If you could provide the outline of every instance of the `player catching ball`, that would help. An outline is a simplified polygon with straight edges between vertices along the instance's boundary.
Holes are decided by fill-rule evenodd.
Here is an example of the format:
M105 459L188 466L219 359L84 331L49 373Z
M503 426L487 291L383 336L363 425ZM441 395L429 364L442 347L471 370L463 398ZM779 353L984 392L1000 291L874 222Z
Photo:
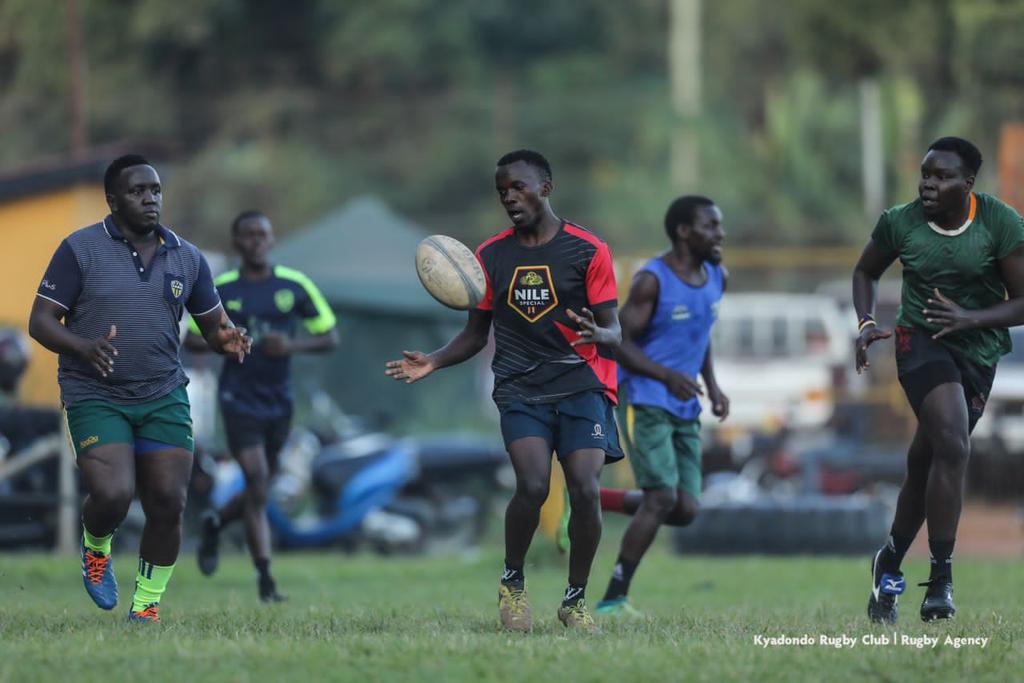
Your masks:
M386 375L412 384L436 370L466 361L484 348L493 324L495 341L493 398L500 412L503 438L516 474L517 487L505 513L505 565L499 588L500 621L507 630L526 631L532 627L532 616L525 587L524 561L549 490L552 450L556 453L565 474L571 505L568 585L557 616L568 628L596 629L583 597L601 532L598 476L604 463L622 458L613 411L616 395L616 366L612 355L620 343L615 281L609 247L589 231L557 217L548 201L553 188L550 164L539 152L521 150L504 155L497 163L495 179L499 200L514 225L484 242L476 252L488 280L484 300L469 313L465 328L443 347L431 353L404 350L402 359L386 363Z
M859 373L868 368L867 347L893 334L877 326L873 317L878 279L898 257L903 267L902 299L897 319L895 350L899 380L919 422L908 452L906 476L899 495L889 540L873 557L868 617L877 623L896 623L897 601L905 586L900 563L925 520L932 565L920 614L924 621L954 617L952 594L952 560L970 448L969 436L983 412L999 358L1012 349L1007 328L1024 323L1024 227L1020 214L994 197L972 191L982 158L978 148L962 138L947 137L934 141L922 161L918 200L883 211L853 273L853 301L861 324L856 349L856 368Z

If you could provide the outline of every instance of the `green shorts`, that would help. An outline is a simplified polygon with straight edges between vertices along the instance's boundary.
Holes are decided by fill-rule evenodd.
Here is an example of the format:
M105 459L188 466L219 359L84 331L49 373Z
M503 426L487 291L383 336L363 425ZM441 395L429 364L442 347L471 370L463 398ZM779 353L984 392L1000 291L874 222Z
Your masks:
M189 401L185 386L181 385L162 397L138 404L122 405L100 400L87 400L68 405L65 410L70 435L77 457L98 446L116 443L136 444L136 450L141 452L152 450L155 443L193 451L194 445Z
M687 492L698 501L700 497L702 477L702 456L699 420L683 420L659 408L641 405L634 405L623 402L618 408L620 425L625 436L628 457L638 486L645 489L656 488L671 488Z

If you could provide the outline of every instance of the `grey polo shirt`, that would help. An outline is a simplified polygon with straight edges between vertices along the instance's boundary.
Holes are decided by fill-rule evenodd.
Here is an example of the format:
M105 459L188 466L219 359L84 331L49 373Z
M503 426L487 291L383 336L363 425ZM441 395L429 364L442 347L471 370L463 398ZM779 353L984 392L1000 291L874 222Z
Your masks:
M185 309L195 316L214 310L220 303L208 265L198 248L162 225L156 229L161 242L149 266L143 264L137 253L109 215L102 222L77 230L61 242L36 293L68 310L63 322L72 333L91 340L108 334L112 324L116 326L114 371L104 378L87 362L76 356L59 354L58 380L64 405L96 399L122 404L136 404L160 398L188 381L179 357L179 325Z

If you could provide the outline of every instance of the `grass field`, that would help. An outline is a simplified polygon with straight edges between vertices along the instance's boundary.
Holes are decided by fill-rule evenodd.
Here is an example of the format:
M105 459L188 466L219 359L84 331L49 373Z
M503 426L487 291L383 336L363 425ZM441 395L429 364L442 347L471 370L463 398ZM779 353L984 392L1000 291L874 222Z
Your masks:
M867 558L678 558L661 544L638 571L632 598L650 616L641 622L607 624L597 637L565 632L554 616L565 578L563 559L544 556L528 565L527 574L536 627L532 634L504 634L497 628L496 589L501 553L490 549L473 558L384 559L370 555L285 555L275 560L276 575L290 602L266 607L256 601L253 571L243 555L228 556L214 579L201 577L191 556L183 557L162 606L162 626L143 628L125 622L135 563L133 556L116 556L123 603L111 614L94 608L84 592L74 557L0 555L0 681L248 681L510 681L715 681L884 680L901 682L942 680L1001 681L1018 679L1024 668L1024 621L1019 560L961 560L956 565L958 616L952 623L923 625L916 616L923 588L909 588L899 628L869 627L864 614L867 591ZM817 641L821 635L854 637L855 647L838 649L827 645L761 647L756 636L811 636ZM609 528L588 594L592 603L601 597L613 557L615 531ZM861 643L866 635L940 636L936 648ZM988 636L989 645L955 648L943 642L946 636ZM927 577L926 561L907 561L908 584Z

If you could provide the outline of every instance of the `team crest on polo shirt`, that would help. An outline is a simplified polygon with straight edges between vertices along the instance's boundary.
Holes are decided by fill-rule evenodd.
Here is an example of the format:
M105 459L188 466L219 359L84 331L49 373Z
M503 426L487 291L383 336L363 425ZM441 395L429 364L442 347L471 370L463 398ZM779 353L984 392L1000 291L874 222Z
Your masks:
M180 298L182 294L184 289L184 284L179 280L175 279L170 281L170 286L171 292L175 299Z
M518 266L513 274L508 293L508 305L530 322L535 322L557 306L558 302L557 296L549 267L545 265L539 266Z
M282 289L275 292L274 297L275 306L283 313L288 313L294 307L295 301L295 296L293 291L289 289Z

